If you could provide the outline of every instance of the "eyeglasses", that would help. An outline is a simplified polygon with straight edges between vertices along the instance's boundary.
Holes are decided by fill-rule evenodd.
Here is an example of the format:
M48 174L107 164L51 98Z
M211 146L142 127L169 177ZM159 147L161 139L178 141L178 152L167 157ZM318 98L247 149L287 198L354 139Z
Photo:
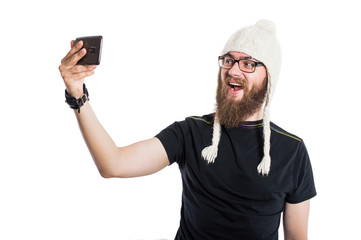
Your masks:
M224 56L219 56L218 59L219 66L223 68L224 69L231 69L236 62L238 63L239 67L240 70L247 73L253 73L256 69L256 67L263 66L265 65L261 62L257 62L251 59L251 57L242 58L238 60L235 60L232 56L228 55L222 55Z

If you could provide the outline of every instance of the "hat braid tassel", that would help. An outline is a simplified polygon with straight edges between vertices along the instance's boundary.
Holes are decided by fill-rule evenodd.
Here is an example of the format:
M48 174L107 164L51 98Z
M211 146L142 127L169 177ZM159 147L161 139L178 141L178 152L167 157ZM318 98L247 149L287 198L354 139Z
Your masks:
M217 117L215 117L214 125L213 126L213 130L212 145L207 147L202 150L202 157L209 163L214 163L218 153L218 145L220 140L221 132L221 127L218 121Z

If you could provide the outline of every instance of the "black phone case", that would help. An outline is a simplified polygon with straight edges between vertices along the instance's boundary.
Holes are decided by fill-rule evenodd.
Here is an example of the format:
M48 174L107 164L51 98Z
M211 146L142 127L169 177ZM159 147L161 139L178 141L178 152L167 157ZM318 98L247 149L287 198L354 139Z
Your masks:
M100 63L101 58L102 40L102 36L90 36L86 37L80 37L75 40L75 44L81 40L83 41L83 46L87 51L86 55L81 59L79 60L77 64L84 65L99 65Z

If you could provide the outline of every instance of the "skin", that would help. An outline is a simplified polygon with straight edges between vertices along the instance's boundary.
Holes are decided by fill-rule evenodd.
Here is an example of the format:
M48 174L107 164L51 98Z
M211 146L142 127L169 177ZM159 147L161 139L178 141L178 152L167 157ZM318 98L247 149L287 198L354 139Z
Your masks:
M283 219L284 237L285 240L308 240L307 234L308 230L308 223L310 204L310 200L305 201L297 204L286 203L285 208L283 215Z
M157 172L170 164L164 147L156 137L132 144L128 146L120 147L116 146L114 142L99 122L88 101L87 101L81 109L80 113L76 110L74 110L81 132L94 161L102 177L107 178L117 177L120 178L127 178L148 175ZM74 41L71 41L71 49L68 53L62 60L59 69L68 93L76 98L81 97L83 93L83 87L84 79L94 74L95 66L83 66L75 64L87 53L85 49L80 50L84 43L81 41L74 45ZM310 200L295 204L286 203L283 217L285 240L302 240L307 239L307 231ZM245 73L240 70L236 63L230 70L222 69L221 76L223 81L228 75L234 78L245 78L248 82L250 89L260 84L265 77L267 70L263 67L257 67L255 73ZM237 101L241 100L244 92L241 90L236 92L229 91L228 98ZM258 120L263 118L263 109L261 109L246 120L251 121ZM246 54L238 52L231 52L231 55L236 59L247 56Z
M257 67L254 73L247 73L240 70L237 62L231 69L221 69L221 78L223 82L228 76L237 79L244 78L248 83L250 92L254 87L259 87L266 76L267 72L265 66ZM229 89L227 96L228 99L234 101L240 101L244 94L244 89L237 91L233 91ZM244 121L252 121L261 120L263 117L263 110L261 107L257 112ZM242 58L249 57L247 54L239 52L228 52L232 57L237 60ZM231 82L236 82L232 80Z
M157 138L153 138L135 143L131 145L123 147L117 147L111 138L99 122L88 101L87 101L82 108L80 113L74 110L81 132L94 161L102 177L107 178L115 177L124 178L148 175L158 171L169 165L168 157L162 144ZM95 66L83 66L75 64L87 53L85 49L79 51L83 45L82 40L74 46L74 40L71 43L71 49L61 62L59 69L68 93L78 99L83 93L83 84L85 78L94 74Z
M310 204L310 200L309 200L296 204L285 203L285 210L283 215L284 235L285 240L307 240L308 221ZM239 68L238 64L236 62L231 69L221 69L221 78L223 82L228 76L235 78L243 78L247 80L249 85L249 90L260 85L267 73L265 67L257 67L254 73L248 73L242 72ZM236 92L229 90L227 94L228 99L235 101L240 101L245 93L243 89ZM258 120L263 119L263 110L262 108L245 121L254 121ZM229 52L229 54L233 56L233 58L237 60L246 57L250 57L247 54L239 52Z

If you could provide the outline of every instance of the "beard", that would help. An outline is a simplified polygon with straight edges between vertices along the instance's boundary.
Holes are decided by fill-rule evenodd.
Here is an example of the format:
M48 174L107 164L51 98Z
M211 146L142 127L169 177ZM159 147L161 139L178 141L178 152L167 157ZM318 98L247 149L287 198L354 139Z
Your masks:
M243 78L233 78L228 75L224 81L221 80L221 71L218 77L218 83L216 101L217 102L216 109L216 114L221 125L223 125L227 128L232 128L237 127L248 118L260 110L265 100L266 95L267 91L267 77L263 80L261 84L257 86L254 86L250 91L247 80ZM231 79L242 85L243 89L243 95L241 100L236 101L228 98L227 95L229 87L228 83L229 83Z

